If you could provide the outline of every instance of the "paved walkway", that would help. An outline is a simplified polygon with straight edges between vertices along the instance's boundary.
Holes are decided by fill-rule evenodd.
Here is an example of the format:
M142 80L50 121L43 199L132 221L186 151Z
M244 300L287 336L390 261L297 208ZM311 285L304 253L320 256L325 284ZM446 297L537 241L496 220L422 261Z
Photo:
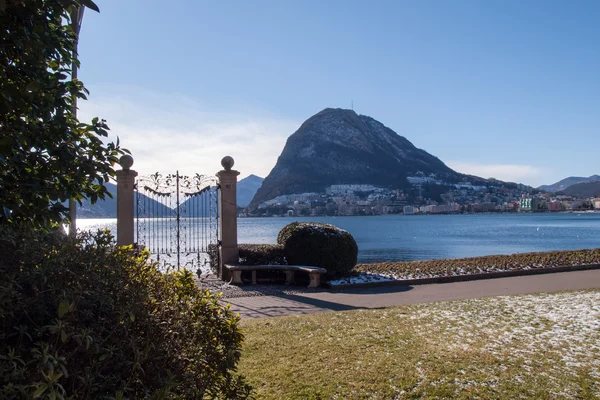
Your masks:
M397 286L347 290L343 292L328 292L304 293L291 295L247 297L228 299L234 311L240 313L243 318L255 318L317 313L331 311L339 311L363 308L379 308L399 305L507 295L600 288L600 270L592 270L549 274L440 284L409 286Z

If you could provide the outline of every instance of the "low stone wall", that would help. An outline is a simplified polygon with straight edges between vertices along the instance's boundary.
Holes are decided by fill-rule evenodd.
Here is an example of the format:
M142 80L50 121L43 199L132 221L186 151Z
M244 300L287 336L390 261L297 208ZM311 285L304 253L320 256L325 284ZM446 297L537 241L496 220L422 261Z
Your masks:
M398 279L375 281L368 282L331 284L330 282L324 285L331 290L342 290L350 288L361 288L391 286L408 286L457 282L509 277L534 275L554 273L600 269L600 264L590 264L588 265L579 265L556 267L516 270L462 275L444 276L428 278L408 279Z

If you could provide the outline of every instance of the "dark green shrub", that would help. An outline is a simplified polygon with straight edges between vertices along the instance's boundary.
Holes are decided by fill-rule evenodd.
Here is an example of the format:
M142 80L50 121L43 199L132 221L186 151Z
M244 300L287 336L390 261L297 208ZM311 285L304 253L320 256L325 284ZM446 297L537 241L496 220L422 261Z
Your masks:
M238 328L238 317L218 302L218 298L197 288L192 273L185 271L162 274L147 261L147 252L136 258L128 248L114 249L110 233L85 234L75 240L48 241L39 234L16 234L0 225L0 355L0 399L140 399L144 398L161 399L248 398L249 389L235 371L240 354L243 335Z
M265 244L238 244L240 264L245 265L285 265L286 261L283 250L283 246L279 245Z
M209 260L209 264L210 268L213 273L213 274L217 275L219 271L219 245L215 244L209 244L207 248L207 252Z
M327 269L329 278L349 273L357 263L358 247L353 237L346 231L330 224L318 223L304 223L294 222L284 227L278 234L277 242L284 247L284 254L289 265L308 265L321 267Z

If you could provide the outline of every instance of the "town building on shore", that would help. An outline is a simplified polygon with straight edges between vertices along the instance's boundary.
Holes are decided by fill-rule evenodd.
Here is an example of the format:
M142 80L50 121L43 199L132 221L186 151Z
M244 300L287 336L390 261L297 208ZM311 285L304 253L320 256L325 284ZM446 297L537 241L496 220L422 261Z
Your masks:
M410 215L415 214L415 207L413 206L404 206L403 209L403 213L406 215Z

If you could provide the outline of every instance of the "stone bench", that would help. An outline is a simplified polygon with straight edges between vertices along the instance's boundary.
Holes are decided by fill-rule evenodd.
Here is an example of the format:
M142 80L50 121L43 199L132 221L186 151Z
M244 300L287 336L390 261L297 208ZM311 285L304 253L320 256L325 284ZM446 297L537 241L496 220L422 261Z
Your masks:
M320 284L320 280L321 274L327 273L326 269L318 267L310 266L286 265L231 265L225 264L224 267L231 272L232 280L232 284L243 284L241 277L241 273L244 271L252 271L252 284L256 284L256 271L263 270L284 271L286 274L286 285L291 285L294 281L294 273L297 271L305 272L309 274L310 282L307 288L317 288Z

